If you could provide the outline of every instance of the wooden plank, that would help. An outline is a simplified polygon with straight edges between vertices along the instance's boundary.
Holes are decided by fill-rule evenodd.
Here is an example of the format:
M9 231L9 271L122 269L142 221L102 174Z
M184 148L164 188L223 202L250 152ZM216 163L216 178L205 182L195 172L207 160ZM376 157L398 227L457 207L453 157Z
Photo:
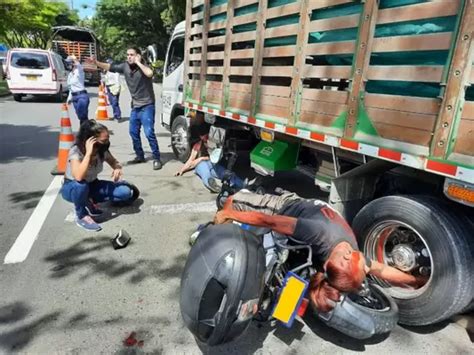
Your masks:
M354 136L356 129L357 118L359 114L359 99L360 93L365 91L365 86L366 80L365 76L368 71L373 41L378 10L378 0L367 0L364 5L363 14L360 18L359 32L358 37L358 46L353 63L353 75L350 95L348 103L348 112L344 132L344 136L350 138Z
M208 38L208 45L221 45L225 44L226 36L218 36L216 37Z
M370 66L367 73L367 80L388 80L411 81L432 82L437 83L441 82L443 71L443 66L401 66Z
M231 83L229 85L229 90L232 91L242 92L246 93L250 93L251 91L251 85L249 84Z
M232 24L234 27L240 25L256 22L257 20L257 18L258 12L254 13L251 13L249 14L236 17L233 18Z
M200 81L198 80L189 80L188 82L191 87L199 87L200 83Z
M474 120L461 120L458 130L454 152L458 153L463 154L470 156L474 155L474 138L473 140L474 134Z
M208 52L207 55L207 60L223 60L224 58L224 52Z
M356 48L356 43L353 39L353 41L330 42L309 44L306 47L306 55L316 55L337 54L342 54L353 53Z
M229 78L230 74L230 69L232 46L232 38L230 35L226 35L225 41L224 52L225 56L224 57L223 68L224 66L222 85L223 93L220 105L223 108L227 107L228 103L229 87L230 82ZM234 0L229 0L227 4L227 20L225 33L227 34L231 33L232 25L234 18Z
M201 87L199 86L197 87L193 87L192 90L192 99L199 101L200 101L200 97Z
M380 10L377 19L377 24L382 24L398 22L410 21L446 16L452 16L457 15L460 4L458 0L449 0L445 1L433 1L419 4L404 6L393 8Z
M260 77L262 66L263 53L264 43L264 38L266 22L267 5L268 1L266 0L259 0L258 11L260 15L257 20L255 45L255 57L253 61L252 73L251 86L251 108L250 113L253 117L255 115L257 107L256 103L257 101L257 91L260 84Z
M320 101L306 100L303 99L301 102L301 111L314 112L321 113L329 115L337 116L347 110L347 104L342 104L332 103Z
M207 69L207 74L220 75L224 74L223 73L224 68L222 67L212 66L208 66Z
M278 107L284 107L288 108L290 103L290 99L276 96L266 95L260 95L259 101L259 105L272 105Z
M298 121L301 122L313 125L317 125L326 127L330 127L334 122L337 118L337 116L321 113L310 111L301 111L300 116Z
M192 82L188 79L189 73L189 69L191 45L191 36L186 34L189 34L191 31L191 19L193 3L195 3L191 1L187 1L186 4L185 32L185 40L184 61L183 78L183 82L185 86L184 91L184 99L185 101L189 94L188 87L194 86ZM191 92L191 98L192 96L192 90Z
M292 25L287 25L266 29L265 32L264 37L267 38L273 38L289 36L297 34L300 28L300 24L290 24Z
M330 78L349 79L351 76L351 66L319 66L305 65L303 69L303 77L308 78Z
M366 111L372 122L376 122L381 123L394 125L402 127L413 128L424 131L432 132L436 118L436 114L429 114L431 115L393 110L382 109L376 108L366 107Z
M372 52L389 52L410 51L433 50L447 50L450 48L451 40L453 35L450 31L449 33L442 33L419 35L399 36L389 37L375 38L373 43Z
M190 48L197 48L202 47L202 39L197 40L191 41L190 42Z
M223 85L223 83L218 81L207 81L206 83L206 87L209 91L209 89L213 90L222 91Z
M253 68L249 66L241 66L237 67L235 66L231 66L230 69L230 75L250 76L251 76L253 72Z
M208 32L209 22L210 4L210 0L205 0L204 3L203 14L204 12L203 19L203 24L202 47L201 52L202 54L202 58L207 58L208 44ZM200 64L200 86L201 88L200 101L205 101L205 87L206 73L208 72L207 67L207 60L202 60Z
M428 146L431 140L432 135L430 131L420 130L399 126L386 124L377 122L373 122L376 130L381 137L387 139L424 146Z
M215 14L220 14L226 12L227 12L227 8L228 4L223 4L218 6L212 7L211 6L210 12L210 16L217 15Z
M198 21L202 19L203 19L203 13L202 11L197 13L196 13L191 16L191 21L194 22Z
M296 51L296 47L295 45L292 45L288 46L272 47L264 48L263 53L263 57L270 57L274 58L279 57L290 57L295 55Z
M201 72L201 67L199 66L189 66L188 71L191 74L200 74ZM200 87L200 84L199 85Z
M464 2L464 6L460 21L458 34L456 40L455 46L452 52L452 60L449 66L446 85L439 115L437 119L433 140L431 146L431 154L436 157L443 158L447 158L452 139L455 133L453 128L456 126L456 110L465 93L465 86L468 81L472 64L474 52L473 38L474 32L474 4L472 0ZM471 151L471 155L474 155L474 151Z
M464 104L463 110L462 113L462 119L471 120L473 120L474 122L474 101L466 101Z
M198 24L196 24L187 32L190 33L192 35L197 35L202 33L202 26Z
M273 85L261 85L260 87L260 91L261 95L271 95L281 97L290 97L291 90L290 87L286 87Z
M303 89L302 94L302 99L329 102L344 104L346 104L349 96L349 92L345 91L335 91L316 89Z
M231 95L229 98L229 107L235 108L247 111L250 111L251 105L250 96L248 99L238 98L240 97L235 97Z
M396 110L402 110L405 112L419 113L423 114L434 115L438 114L440 106L440 100L436 99L404 96L392 95L376 94L364 93L364 103L366 107Z
M293 2L295 3L292 3L281 6L274 7L267 10L267 19L295 14L300 12L300 4L297 2Z
M352 15L342 16L338 17L311 21L309 27L309 31L312 32L327 31L331 30L353 28L359 25L360 18L360 14L354 14Z
M246 49L236 50L232 50L230 53L230 58L234 59L253 58L255 54L255 50L253 48L251 49Z
M284 118L288 118L290 114L289 111L289 107L279 107L271 105L260 105L258 109L258 113L264 114L266 115L279 117Z
M250 31L252 32L246 32L232 35L232 41L233 43L238 42L251 41L256 39L256 32L254 31Z
M209 29L207 30L212 31L226 28L226 21L220 21L218 22L214 22L209 24Z
M261 68L260 75L262 76L283 77L291 77L293 72L293 67L289 66L262 66Z
M257 0L236 0L234 4L234 8L236 9L242 7L254 4L260 2Z
M320 9L332 6L350 3L356 1L354 0L319 0L315 1L310 1L309 9L312 10L316 9Z
M192 8L194 8L198 6L203 5L204 1L205 0L193 0L192 3L191 9ZM188 1L189 3L191 2L189 1Z
M201 53L193 53L189 55L188 59L191 61L201 61L202 57L201 58Z
M474 85L474 65L471 69L471 72L469 81L471 85Z

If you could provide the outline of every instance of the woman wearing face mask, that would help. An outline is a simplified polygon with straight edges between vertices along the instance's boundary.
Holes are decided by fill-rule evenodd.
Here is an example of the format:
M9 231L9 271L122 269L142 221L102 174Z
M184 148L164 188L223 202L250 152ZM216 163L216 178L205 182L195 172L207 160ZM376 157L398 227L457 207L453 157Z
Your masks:
M120 202L126 202L134 200L134 192L129 184L119 181L122 176L122 166L113 156L109 150L110 145L108 128L94 120L88 120L82 124L76 137L76 141L69 151L68 161L63 186L61 192L64 199L75 204L76 224L89 231L101 231L101 226L92 218L103 214L94 204L107 201ZM104 160L113 168L112 175L113 181L99 180L98 175L103 169Z

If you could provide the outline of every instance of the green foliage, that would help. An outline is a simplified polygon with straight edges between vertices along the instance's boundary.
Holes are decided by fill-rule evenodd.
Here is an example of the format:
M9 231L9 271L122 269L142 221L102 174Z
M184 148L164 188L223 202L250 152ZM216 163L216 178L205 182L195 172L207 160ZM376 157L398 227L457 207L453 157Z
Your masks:
M20 1L14 0L1 0L0 5L0 42L4 42L10 47L21 47L44 48L48 48L48 42L51 36L51 27L61 25L73 25L77 23L79 19L77 13L70 11L64 2L58 1L34 0L24 0Z
M159 58L164 58L169 37L169 34L178 22L184 20L186 0L100 0L97 5L97 11L95 16L91 21L91 26L98 36L101 43L102 49L105 55L116 60L123 60L128 46L136 46L143 49L149 45L154 44Z

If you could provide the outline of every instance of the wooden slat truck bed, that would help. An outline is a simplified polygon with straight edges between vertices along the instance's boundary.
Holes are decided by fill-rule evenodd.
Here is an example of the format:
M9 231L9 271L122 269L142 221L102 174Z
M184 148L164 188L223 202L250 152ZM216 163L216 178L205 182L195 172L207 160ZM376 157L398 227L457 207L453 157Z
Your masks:
M363 2L347 0L228 0L188 0L186 24L185 106L221 116L372 156L474 183L474 90L473 49L474 9L473 0L418 1L414 0L367 0Z

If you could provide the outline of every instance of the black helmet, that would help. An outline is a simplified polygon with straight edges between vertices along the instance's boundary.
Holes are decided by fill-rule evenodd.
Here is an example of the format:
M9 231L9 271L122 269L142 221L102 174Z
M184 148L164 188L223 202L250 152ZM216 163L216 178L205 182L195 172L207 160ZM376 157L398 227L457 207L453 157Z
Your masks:
M257 308L263 285L265 266L265 258L263 246L260 238L234 224L212 225L201 231L199 237L189 253L181 280L180 301L181 313L185 324L199 342L212 346L230 341L242 334L250 323Z

